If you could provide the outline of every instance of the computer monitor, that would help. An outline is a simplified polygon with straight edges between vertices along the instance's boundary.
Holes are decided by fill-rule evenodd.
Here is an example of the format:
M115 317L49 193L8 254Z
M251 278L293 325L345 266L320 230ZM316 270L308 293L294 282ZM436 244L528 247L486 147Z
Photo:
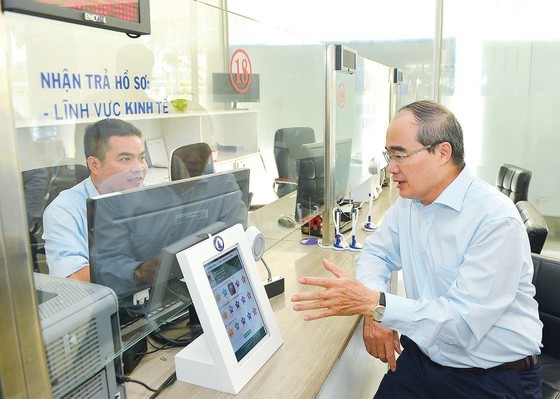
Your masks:
M299 164L299 173L297 189L296 206L295 212L296 218L300 222L311 213L314 207L318 209L324 206L325 186L325 181L324 142L318 142L316 143L309 143L301 145ZM350 190L349 183L349 177L352 148L352 141L350 137L344 139L340 139L335 142L335 198L338 199L343 197Z
M178 253L177 258L192 298L195 309L199 315L205 315L199 319L204 333L177 354L175 358L176 372L178 380L229 393L237 394L279 348L283 341L248 241L245 236L243 226L238 224Z
M213 102L220 102L233 103L233 108L237 108L237 103L242 102L260 102L260 75L254 73L250 75L250 79L248 79L246 83L237 80L236 74L224 73L212 73L212 96Z
M213 233L236 224L247 225L249 202L249 169L240 169L233 171L211 174L132 190L89 198L87 202L90 273L91 281L112 288L118 296L123 345L126 349L155 329L165 321L183 311L192 303L187 288L170 262L174 258L168 255L175 244L191 239L193 243L205 238L207 233ZM134 277L134 270L144 262L155 263L157 272L151 283L139 284Z

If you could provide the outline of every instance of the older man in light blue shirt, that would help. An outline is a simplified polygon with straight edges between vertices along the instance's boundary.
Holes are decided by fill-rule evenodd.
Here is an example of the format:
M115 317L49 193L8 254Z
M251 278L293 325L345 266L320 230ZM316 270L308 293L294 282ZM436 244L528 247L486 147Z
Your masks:
M386 153L390 173L401 197L387 213L377 232L368 238L356 264L356 278L325 260L325 267L335 275L335 279L304 277L299 282L326 289L293 295L294 310L317 310L305 316L306 321L336 315L363 314L364 318L364 342L369 353L387 363L391 369L384 377L374 398L540 398L542 376L538 356L540 352L542 329L532 283L533 268L528 237L514 204L493 187L477 178L465 167L462 130L454 115L442 105L428 100L407 105L397 113L387 130ZM391 272L402 269L406 298L385 293Z
M386 291L386 284L392 271L402 270L406 298L386 294L386 310L381 324L409 337L434 361L442 365L460 368L471 367L490 368L540 352L540 345L542 325L538 317L537 303L534 299L535 289L532 283L533 267L527 233L511 200L486 183L477 178L466 168L431 205L425 206L420 201L400 198L386 214L381 228L366 240L366 249L360 254L356 267L356 277L368 287L380 291Z

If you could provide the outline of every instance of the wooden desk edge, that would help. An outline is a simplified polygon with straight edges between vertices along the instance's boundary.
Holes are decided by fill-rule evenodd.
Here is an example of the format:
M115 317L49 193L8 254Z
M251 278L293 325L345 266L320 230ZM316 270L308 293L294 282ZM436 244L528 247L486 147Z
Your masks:
M262 395L264 391L272 397L309 398L317 396L329 374L343 353L359 325L361 320L360 316L323 319L324 326L336 328L336 336L341 338L339 342L330 342L326 351L320 364L309 359L313 367L302 371L297 381L290 381L289 385L279 384L278 380L284 378L284 372L275 366L283 368L298 368L298 364L290 364L291 359L300 355L295 346L292 325L280 325L281 329L288 332L284 340L284 344L269 360L236 397L241 398L253 398L255 394ZM131 377L140 380L153 387L159 386L174 369L174 361L167 357L173 357L179 349L174 349L151 355L142 361ZM290 293L298 283L291 266L297 266L293 264L283 270L275 269L275 272L286 277L286 292L271 300L272 307L278 319L285 323L292 323L304 316L291 310ZM177 381L159 395L163 398L199 397L209 398L227 398L235 396ZM392 190L387 190L389 194L381 193L384 200L380 201L383 215L396 197ZM129 398L144 397L147 392L144 388L128 384L127 391ZM302 322L297 321L302 330L321 332L320 321ZM281 252L288 248L295 243L286 237L272 248ZM334 252L309 251L309 258L325 256ZM378 223L383 218L378 209L374 222ZM298 337L305 335L305 331L298 331ZM306 365L299 364L300 369ZM314 353L306 353L312 357ZM299 231L291 233L297 235Z

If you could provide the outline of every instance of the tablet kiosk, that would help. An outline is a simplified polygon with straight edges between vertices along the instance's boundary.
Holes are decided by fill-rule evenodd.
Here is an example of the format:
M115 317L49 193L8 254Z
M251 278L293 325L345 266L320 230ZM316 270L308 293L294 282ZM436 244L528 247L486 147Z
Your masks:
M238 224L178 253L177 258L203 330L203 334L176 355L175 360L177 380L229 393L237 394L268 360L283 343L279 329L242 225Z

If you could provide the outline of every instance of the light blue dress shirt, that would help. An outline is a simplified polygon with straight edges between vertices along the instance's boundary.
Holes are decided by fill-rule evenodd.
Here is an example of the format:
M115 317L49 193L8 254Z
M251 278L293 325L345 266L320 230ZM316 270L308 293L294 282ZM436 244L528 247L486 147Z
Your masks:
M378 230L366 239L364 249L356 260L356 277L369 288L386 291L391 272L402 270L406 297L386 294L387 307L382 325L410 337L425 354L438 364L459 368L472 367L488 368L540 352L542 329L537 303L534 299L535 289L532 284L533 266L526 230L512 201L493 187L475 176L466 167L432 204L425 206L419 201L400 197L387 213Z
M87 218L86 199L100 194L89 177L82 182L67 190L61 192L46 209L43 215L43 223L46 258L49 269L49 274L62 277L66 277L78 271L89 264Z

